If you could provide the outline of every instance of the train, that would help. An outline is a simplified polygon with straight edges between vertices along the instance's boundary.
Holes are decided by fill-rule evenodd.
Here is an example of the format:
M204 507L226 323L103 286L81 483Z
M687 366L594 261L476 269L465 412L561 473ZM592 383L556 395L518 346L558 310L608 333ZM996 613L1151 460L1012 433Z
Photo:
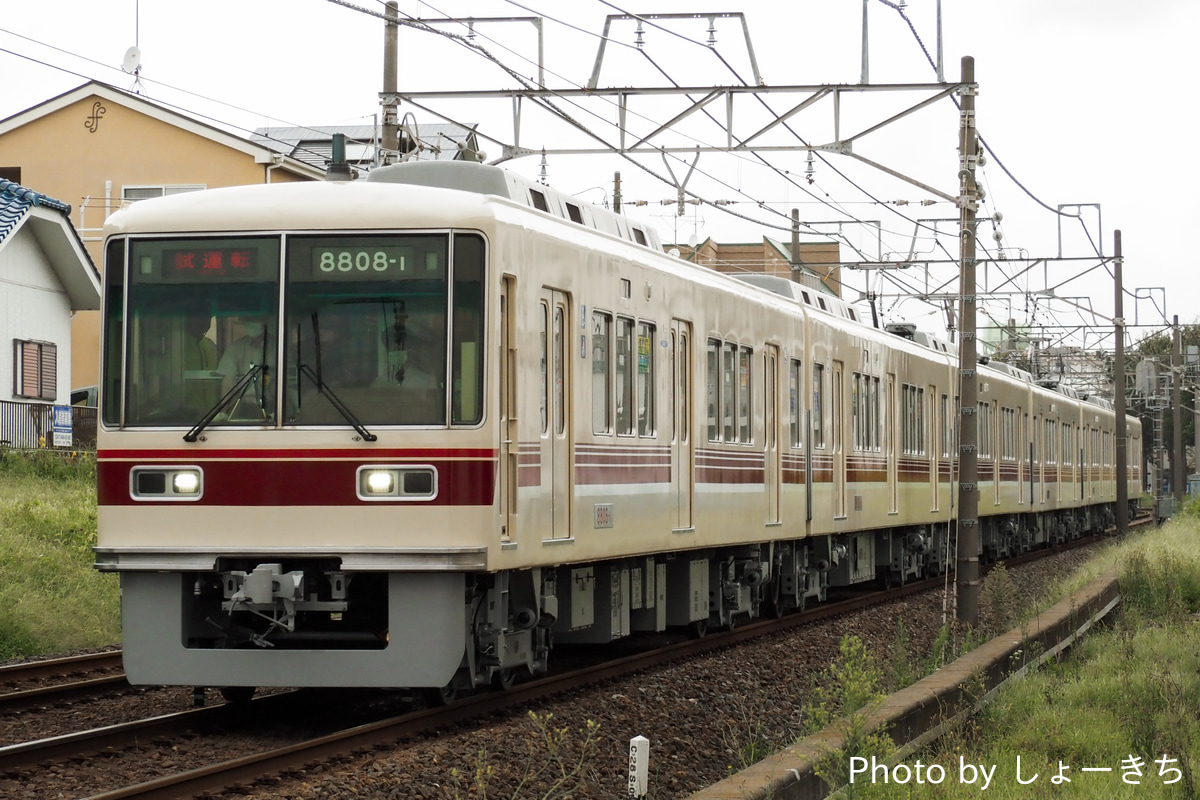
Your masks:
M378 167L366 179L231 187L141 201L112 214L105 225L96 568L120 575L124 665L131 684L219 687L230 698L246 698L261 686L407 687L438 701L547 670L555 644L605 644L634 634L680 628L696 635L825 600L830 589L874 582L891 585L945 572L955 561L959 376L955 348L907 324L879 327L858 308L825 291L771 275L728 276L666 252L654 229L493 165L433 160ZM999 558L1101 529L1113 520L1119 479L1136 498L1143 478L1136 463L1117 476L1113 405L994 361L978 365L979 556ZM1128 453L1141 453L1139 421L1127 419Z

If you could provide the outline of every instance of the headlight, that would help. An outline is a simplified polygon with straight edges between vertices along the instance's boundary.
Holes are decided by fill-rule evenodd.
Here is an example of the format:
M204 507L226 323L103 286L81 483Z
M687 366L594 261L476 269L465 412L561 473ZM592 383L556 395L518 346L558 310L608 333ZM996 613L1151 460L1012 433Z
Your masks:
M386 470L369 470L364 473L364 479L366 493L372 495L388 495L392 493L396 484L396 476L392 471Z
M384 465L360 466L357 472L357 494L361 500L380 500L413 501L432 500L437 494L437 471L432 465L406 465L402 466Z
M199 491L200 483L200 476L198 471L182 471L174 473L172 480L172 484L177 494L191 495L195 494Z
M131 496L136 500L163 500L194 501L200 499L203 493L203 477L201 468L190 466L159 466L138 466L131 469L130 486Z

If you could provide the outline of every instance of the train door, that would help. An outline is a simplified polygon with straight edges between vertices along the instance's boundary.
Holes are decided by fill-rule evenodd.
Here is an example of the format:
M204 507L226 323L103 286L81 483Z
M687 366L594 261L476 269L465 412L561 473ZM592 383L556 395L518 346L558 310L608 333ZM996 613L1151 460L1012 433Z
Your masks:
M693 507L695 458L691 432L693 408L692 351L691 323L673 318L671 328L672 387L671 391L672 413L672 469L671 473L672 491L675 501L674 530L678 532L690 531L693 527Z
M889 513L898 513L898 456L896 443L897 429L897 412L896 405L900 400L900 395L897 391L895 374L888 373L886 387L887 394L884 399L884 403L886 418L884 436L884 443L886 463L886 476L889 492ZM910 424L907 420L903 424Z
M765 347L764 408L765 434L764 439L764 480L767 505L766 520L767 525L777 525L781 523L780 502L781 478L781 457L779 441L779 347L768 343Z
M1044 490L1044 457L1043 438L1041 428L1042 418L1037 415L1033 415L1033 427L1031 433L1033 460L1033 495L1035 505L1044 505L1046 498Z
M515 279L511 276L506 276L501 287L500 306L500 347L498 363L499 367L499 434L500 442L498 464L498 515L502 541L510 541L514 533L519 467L519 434L517 428L517 388L515 319L511 311L511 304L515 291Z
M936 511L938 508L938 479L939 465L938 461L939 443L939 426L940 422L935 405L938 397L936 385L928 385L926 389L926 405L924 418L927 422L928 430L921 433L926 450L931 498L930 509Z
M846 516L846 457L844 449L843 425L844 421L843 362L834 361L832 371L832 429L833 483L833 513L835 518L843 520Z
M573 484L572 450L569 393L571 384L569 372L568 341L569 298L565 293L543 287L541 299L542 324L546 326L541 345L543 383L540 448L540 501L546 514L542 535L544 541L571 539Z

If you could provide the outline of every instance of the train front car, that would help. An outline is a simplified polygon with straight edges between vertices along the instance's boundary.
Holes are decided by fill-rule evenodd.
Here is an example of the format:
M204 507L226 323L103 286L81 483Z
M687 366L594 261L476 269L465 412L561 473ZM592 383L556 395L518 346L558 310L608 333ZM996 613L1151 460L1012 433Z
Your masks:
M469 576L485 572L495 524L496 422L483 406L487 391L487 216L482 196L397 186L310 183L213 190L140 203L113 215L106 229L102 411L98 456L99 532L97 567L120 573L126 671L131 683L236 687L325 685L445 687L465 664L469 609L482 600ZM509 660L536 667L535 630L508 647ZM498 669L472 663L474 676L487 676Z

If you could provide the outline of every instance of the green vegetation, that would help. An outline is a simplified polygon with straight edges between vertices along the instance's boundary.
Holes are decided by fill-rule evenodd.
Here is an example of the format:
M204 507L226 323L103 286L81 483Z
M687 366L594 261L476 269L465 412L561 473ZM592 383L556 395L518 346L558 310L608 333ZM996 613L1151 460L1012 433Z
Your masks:
M116 576L97 573L92 567L96 533L95 460L90 454L64 455L42 452L28 453L0 452L0 659L102 646L120 642L118 586Z
M565 800L581 796L588 784L597 780L592 764L599 736L599 724L589 719L584 729L580 729L575 737L569 727L556 727L553 723L553 712L542 714L530 710L528 718L536 734L523 767L501 779L486 750L477 753L471 773L466 776L456 768L450 770L454 800L485 800L490 797L535 798L542 800Z
M893 742L884 731L868 729L863 716L855 712L877 706L887 697L883 687L884 673L862 640L851 634L845 634L840 642L839 656L811 692L803 712L810 733L818 733L833 724L843 736L843 746L840 750L824 754L815 768L816 774L829 785L836 786L848 784L850 758L882 759L893 749ZM851 797L859 796L854 786L847 786L846 792Z
M927 749L893 764L885 785L882 765L872 783L869 771L858 774L854 796L870 798L970 798L982 791L985 772L994 766L986 796L1001 800L1046 796L1066 798L1137 798L1141 800L1196 797L1200 788L1200 586L1200 505L1192 505L1161 529L1138 534L1104 550L1081 573L1064 581L1062 591L1072 590L1115 565L1122 585L1122 613L1111 628L1088 635L1061 659L1051 661L1004 691L977 716ZM941 782L932 783L928 769L937 764L944 771ZM917 762L925 769L918 784ZM1071 781L1053 782L1060 775Z

